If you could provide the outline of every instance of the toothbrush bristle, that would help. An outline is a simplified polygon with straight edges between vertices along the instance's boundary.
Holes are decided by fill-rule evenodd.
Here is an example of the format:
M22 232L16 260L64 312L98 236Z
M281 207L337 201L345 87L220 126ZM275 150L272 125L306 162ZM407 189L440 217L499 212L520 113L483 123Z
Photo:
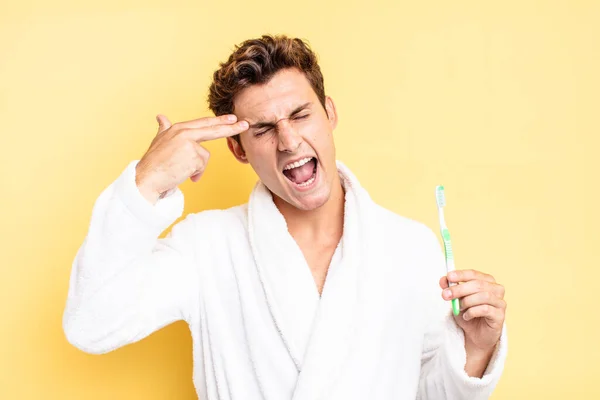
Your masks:
M440 185L438 186L436 186L436 200L438 207L444 207L446 204L444 189L444 187Z

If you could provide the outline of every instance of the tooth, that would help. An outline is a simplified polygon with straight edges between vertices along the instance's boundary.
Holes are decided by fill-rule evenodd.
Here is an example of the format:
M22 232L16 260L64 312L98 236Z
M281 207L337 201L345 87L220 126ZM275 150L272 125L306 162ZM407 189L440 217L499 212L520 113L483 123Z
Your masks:
M297 168L305 164L311 160L313 158L311 157L307 157L305 158L290 164L284 167L284 170L289 170L295 168Z

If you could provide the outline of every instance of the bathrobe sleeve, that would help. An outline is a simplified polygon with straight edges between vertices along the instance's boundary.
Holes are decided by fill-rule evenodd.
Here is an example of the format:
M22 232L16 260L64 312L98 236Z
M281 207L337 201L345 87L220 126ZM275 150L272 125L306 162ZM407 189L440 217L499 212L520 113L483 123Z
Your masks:
M450 303L442 299L438 281L446 272L443 251L433 231L428 228L423 243L424 253L422 259L426 261L422 267L425 272L427 292L426 297L430 300L423 347L419 387L417 400L481 400L489 398L499 380L503 370L507 349L506 322L503 328L500 340L495 349L493 356L481 378L468 376L464 369L466 362L466 353L464 345L464 332L456 323L452 315Z
M174 321L188 318L190 299L196 288L195 273L191 266L189 241L193 234L193 213L174 226L166 238L158 239L159 235L183 213L184 198L182 193L177 187L154 205L147 201L138 190L135 180L137 160L131 162L116 180L102 192L95 202L87 234L73 261L65 310L63 314L63 327L67 340L76 347L88 353L101 354L142 339L151 333Z

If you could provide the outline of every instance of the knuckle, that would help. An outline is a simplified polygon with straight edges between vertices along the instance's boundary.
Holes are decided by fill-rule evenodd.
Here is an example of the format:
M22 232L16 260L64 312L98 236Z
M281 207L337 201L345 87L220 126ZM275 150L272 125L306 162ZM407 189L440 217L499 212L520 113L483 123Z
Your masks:
M473 274L471 269L465 269L460 271L459 275L457 275L460 280L463 281L468 281L473 279Z
M505 318L505 316L504 309L497 309L495 313L497 317L497 319L502 320L506 319Z
M205 161L203 157L199 156L198 156L195 161L196 161L196 169L199 170L203 170L205 166Z
M198 171L198 169L200 162L201 162L199 156L198 158L197 156L193 158L189 164L189 168L190 168L192 172L194 172Z
M208 160L208 156L205 154L200 154L199 157L199 159L203 166L205 166L207 164Z
M196 147L194 142L186 139L185 144L187 150L192 152L193 154L197 155Z
M186 171L187 175L191 175L195 173L197 169L196 166L196 162L194 161L195 162L190 162L186 164Z
M470 300L469 297L465 297L467 298L462 299L460 303L461 308L463 309L467 309L471 307L472 305Z
M492 297L491 293L487 291L483 291L482 294L483 300L487 302L491 301Z
M503 296L504 298L505 292L505 287L503 285L499 285L499 292L502 298Z
M194 151L196 159L204 158L203 157L203 155L202 150L200 146L194 145Z
M196 148L198 153L201 157L208 159L210 156L210 152L204 147L198 144Z
M213 126L209 126L202 130L207 133L205 134L209 137L222 135L223 133L228 132L225 130L229 128L229 126L225 125L215 125Z
M236 132L239 130L240 126L239 124L232 124L230 125L221 125L220 127L222 132L225 133Z
M476 280L475 283L475 287L478 292L481 292L485 290L485 286L484 282L480 280Z
M190 129L188 128L183 127L179 126L181 127L175 129L176 134L184 136L188 136L190 132Z

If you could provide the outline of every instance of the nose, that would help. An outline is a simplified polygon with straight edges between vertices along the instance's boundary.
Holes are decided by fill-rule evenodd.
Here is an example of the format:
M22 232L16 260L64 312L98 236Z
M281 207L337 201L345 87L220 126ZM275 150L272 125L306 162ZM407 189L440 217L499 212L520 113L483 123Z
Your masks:
M303 141L302 137L298 134L290 123L288 119L279 121L277 128L278 132L278 150L282 152L293 153L297 150Z

